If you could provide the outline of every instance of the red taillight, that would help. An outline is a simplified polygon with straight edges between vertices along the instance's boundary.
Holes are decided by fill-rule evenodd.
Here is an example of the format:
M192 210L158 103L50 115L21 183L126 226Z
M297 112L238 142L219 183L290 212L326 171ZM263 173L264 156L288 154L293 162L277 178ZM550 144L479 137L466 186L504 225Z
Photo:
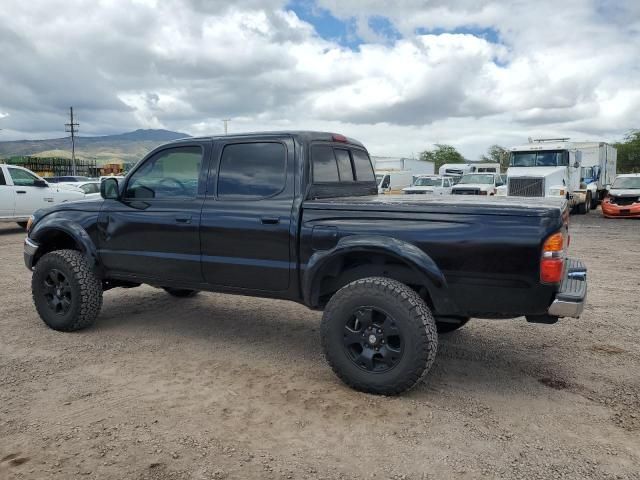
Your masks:
M347 143L347 139L344 135L338 134L333 134L332 137L333 141L336 142Z
M565 237L563 233L557 232L546 239L542 248L542 256L540 266L540 280L544 283L560 283L564 272L565 254Z

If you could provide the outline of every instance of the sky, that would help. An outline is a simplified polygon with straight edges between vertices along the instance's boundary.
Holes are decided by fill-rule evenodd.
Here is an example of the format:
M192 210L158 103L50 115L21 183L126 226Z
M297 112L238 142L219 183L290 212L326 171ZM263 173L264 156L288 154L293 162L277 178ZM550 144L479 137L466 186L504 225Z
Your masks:
M73 105L81 135L103 135L143 128L164 128L194 135L221 134L224 119L229 119L229 132L312 129L341 133L361 140L373 155L413 156L439 142L454 145L467 159L476 160L493 144L511 146L526 143L528 137L569 137L576 140L620 140L629 129L640 128L640 2L636 0L491 1L483 0L186 0L3 0L0 16L0 140L63 137L69 106Z

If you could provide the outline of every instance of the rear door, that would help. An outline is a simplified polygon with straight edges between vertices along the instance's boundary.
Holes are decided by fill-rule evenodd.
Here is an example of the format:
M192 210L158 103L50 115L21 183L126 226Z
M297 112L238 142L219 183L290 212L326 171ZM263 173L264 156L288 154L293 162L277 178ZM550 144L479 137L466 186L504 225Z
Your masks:
M146 278L169 285L180 282L197 283L201 282L199 227L201 210L206 190L206 174L211 146L211 141L169 145L155 152L141 162L127 179L123 187L121 200L105 200L98 222L99 234L99 252L104 265L112 274Z
M295 193L294 144L290 137L267 137L263 138L241 139L226 139L218 143L214 153L216 160L210 173L208 193L202 213L201 235L203 275L207 283L227 287L279 292L289 289L292 268L291 244L295 234L292 230L291 217Z
M4 167L0 165L0 217L14 217L15 198L15 194L14 187L8 182L4 172Z

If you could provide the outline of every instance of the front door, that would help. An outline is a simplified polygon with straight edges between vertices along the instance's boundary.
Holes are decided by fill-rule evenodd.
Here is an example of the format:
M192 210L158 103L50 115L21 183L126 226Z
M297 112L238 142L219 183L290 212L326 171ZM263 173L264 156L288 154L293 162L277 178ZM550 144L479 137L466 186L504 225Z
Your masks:
M201 282L199 227L201 210L205 195L207 162L210 151L210 142L205 141L198 143L175 144L154 152L139 164L122 186L120 200L105 200L99 219L99 253L106 270L115 275L133 276L152 279L156 282L165 280L168 284L184 282Z
M289 286L289 277L291 269L291 217L294 195L294 148L292 140L288 137L278 139L267 137L263 140L254 139L250 142L230 139L218 145L215 155L217 159L210 174L209 191L202 213L201 233L203 274L207 283L228 287L270 291L285 291Z
M49 186L35 186L40 179L29 171L20 168L12 167L7 167L14 185L13 189L15 194L15 216L25 217L29 216L39 209L49 206L53 203L53 196L49 190Z

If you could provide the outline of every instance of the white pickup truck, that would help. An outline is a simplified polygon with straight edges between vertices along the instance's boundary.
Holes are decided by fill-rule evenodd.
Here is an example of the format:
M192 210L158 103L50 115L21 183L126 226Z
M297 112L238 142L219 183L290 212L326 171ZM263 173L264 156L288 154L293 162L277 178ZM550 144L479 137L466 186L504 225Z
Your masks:
M50 205L62 202L85 199L85 194L80 190L74 189L49 183L29 170L21 167L4 164L0 164L0 222L17 222L22 228L26 226L29 216L37 210Z

